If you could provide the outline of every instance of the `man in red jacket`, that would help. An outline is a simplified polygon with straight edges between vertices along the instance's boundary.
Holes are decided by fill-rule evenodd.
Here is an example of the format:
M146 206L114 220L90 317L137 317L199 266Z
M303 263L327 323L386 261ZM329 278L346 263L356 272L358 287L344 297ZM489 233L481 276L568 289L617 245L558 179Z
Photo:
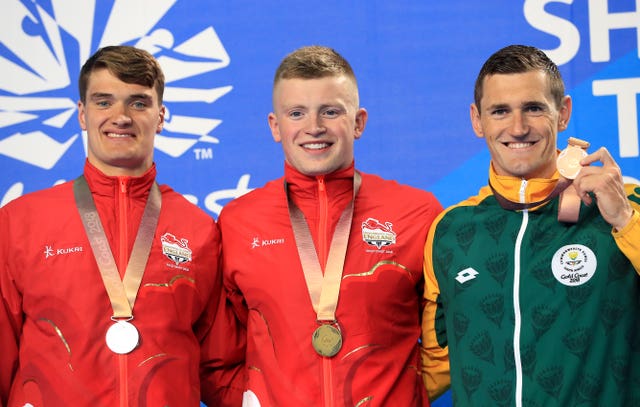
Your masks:
M219 266L219 236L213 219L168 187L155 184L156 169L153 160L154 136L162 130L165 112L162 102L165 79L157 61L147 52L128 46L103 47L83 65L80 75L79 123L88 136L88 156L81 178L16 199L0 209L0 406L199 406L201 398L211 406L241 404L241 387L232 387L233 381L241 379L244 336L230 326L232 313L226 312Z
M248 335L246 368L249 379L244 401L246 406L403 406L427 406L429 402L423 383L424 368L421 364L419 343L423 285L422 250L430 224L443 208L432 194L354 170L354 141L362 136L367 120L367 111L360 107L355 76L348 62L331 48L313 46L299 49L288 55L276 71L273 92L273 112L267 117L274 140L282 144L285 157L284 176L227 204L218 219L222 236L224 282L237 313L246 326Z

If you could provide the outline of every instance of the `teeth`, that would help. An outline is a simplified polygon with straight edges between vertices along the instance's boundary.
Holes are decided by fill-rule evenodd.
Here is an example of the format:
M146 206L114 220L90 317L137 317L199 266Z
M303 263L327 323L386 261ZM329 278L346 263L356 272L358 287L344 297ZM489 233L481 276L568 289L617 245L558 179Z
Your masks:
M509 143L508 146L509 148L514 149L518 149L530 147L534 143Z
M107 136L111 138L122 138L131 137L131 135L129 134L124 134L112 133L108 133Z
M327 143L313 143L309 144L305 144L303 147L307 149L313 149L311 150L322 149L327 147L330 145Z

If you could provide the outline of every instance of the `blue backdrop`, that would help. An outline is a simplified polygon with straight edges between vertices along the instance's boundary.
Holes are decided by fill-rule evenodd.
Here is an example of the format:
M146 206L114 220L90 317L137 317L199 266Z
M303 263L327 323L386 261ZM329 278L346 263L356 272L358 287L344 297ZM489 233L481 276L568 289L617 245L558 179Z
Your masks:
M77 177L81 171L87 143L77 123L77 75L84 60L101 45L133 44L151 51L161 62L167 78L165 102L169 112L164 132L157 140L155 157L161 183L169 184L215 217L226 201L283 174L282 150L272 139L265 119L271 108L272 73L284 55L302 45L320 44L334 47L351 62L359 80L362 106L370 112L365 136L356 142L356 163L359 169L433 191L446 207L475 193L487 180L489 156L483 140L476 138L468 121L475 77L483 61L498 48L515 42L544 48L559 65L575 104L569 129L560 135L561 148L570 135L589 140L594 147L607 146L629 181L639 182L640 174L638 119L640 84L640 5L637 0L494 0L457 2L371 0L307 2L237 0L230 2L195 0L0 0L0 190L0 205L20 195ZM447 396L436 405L450 405Z

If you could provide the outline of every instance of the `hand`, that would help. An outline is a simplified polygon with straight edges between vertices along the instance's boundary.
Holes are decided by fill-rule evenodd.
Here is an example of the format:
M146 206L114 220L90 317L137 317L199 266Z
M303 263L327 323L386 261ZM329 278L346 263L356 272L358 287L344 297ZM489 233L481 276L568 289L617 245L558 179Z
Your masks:
M580 163L583 167L573 183L583 202L588 205L592 204L591 192L595 197L597 205L604 219L617 230L621 230L631 219L633 211L625 193L621 171L616 163L606 148L602 147L595 152L583 158ZM600 162L603 166L589 166L595 162Z

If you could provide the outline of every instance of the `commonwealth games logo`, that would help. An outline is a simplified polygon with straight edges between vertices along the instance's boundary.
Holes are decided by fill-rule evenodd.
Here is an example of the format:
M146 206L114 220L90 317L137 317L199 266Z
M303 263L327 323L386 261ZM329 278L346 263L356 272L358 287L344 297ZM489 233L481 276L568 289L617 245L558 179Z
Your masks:
M551 269L557 281L567 286L576 286L584 284L592 278L595 273L597 266L597 260L592 250L584 245L576 244L564 246L557 250L554 255L551 262Z
M212 133L223 120L193 115L194 107L203 104L211 104L232 90L232 86L202 87L206 74L229 66L230 58L213 27L195 27L185 24L182 35L178 36L169 28L171 22L164 18L178 0L156 0L150 8L148 2L129 0L114 0L109 10L105 10L105 2L93 0L74 2L63 0L34 1L4 0L0 17L0 91L0 160L20 161L35 172L39 170L56 171L64 157L72 151L80 152L80 142L86 155L86 135L80 130L76 119L78 98L76 80L81 66L92 53L102 46L122 44L133 45L148 51L156 57L164 70L166 82L164 98L167 112L163 135L156 135L155 148L172 158L180 157L198 143L216 144L220 141ZM0 205L22 193L22 185L11 172L7 178L8 184L0 184ZM163 26L157 26L162 18ZM74 160L76 171L78 161Z

